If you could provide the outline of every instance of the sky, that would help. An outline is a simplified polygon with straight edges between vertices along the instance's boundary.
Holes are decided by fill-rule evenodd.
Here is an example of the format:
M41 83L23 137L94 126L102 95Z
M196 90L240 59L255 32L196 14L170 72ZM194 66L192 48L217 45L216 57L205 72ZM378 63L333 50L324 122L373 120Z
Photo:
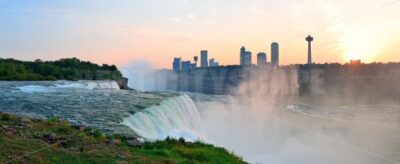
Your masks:
M116 64L121 67L135 61L148 61L156 68L171 68L173 57L180 57L184 60L193 60L193 56L200 54L200 50L205 49L209 51L209 58L215 58L221 65L231 65L239 63L240 46L244 46L253 53L253 63L256 63L256 53L261 52L266 52L270 62L270 44L277 41L280 45L280 64L286 65L307 62L307 43L304 38L310 33L314 38L313 47L313 61L317 63L345 63L352 59L360 59L364 62L400 62L400 1L384 0L270 0L124 0L0 0L0 58L14 58L22 60L56 60L62 58L73 57L98 63Z

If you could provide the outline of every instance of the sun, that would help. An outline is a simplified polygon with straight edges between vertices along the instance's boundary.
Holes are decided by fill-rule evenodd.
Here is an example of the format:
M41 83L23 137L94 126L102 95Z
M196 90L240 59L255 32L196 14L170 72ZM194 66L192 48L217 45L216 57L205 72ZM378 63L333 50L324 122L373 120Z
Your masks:
M360 60L364 62L371 62L374 58L378 52L379 48L377 39L375 38L373 34L364 32L356 32L348 34L340 38L340 46L343 52L342 56L345 61L356 60Z

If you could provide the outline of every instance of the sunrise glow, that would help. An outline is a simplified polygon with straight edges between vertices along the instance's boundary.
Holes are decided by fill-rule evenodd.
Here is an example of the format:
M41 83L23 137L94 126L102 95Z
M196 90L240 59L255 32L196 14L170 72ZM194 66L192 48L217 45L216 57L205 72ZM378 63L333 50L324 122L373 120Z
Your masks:
M158 2L146 1L123 1L116 3L109 1L103 1L96 3L89 1L42 1L38 3L17 1L0 1L0 32L2 36L0 40L0 57L33 60L37 59L54 60L64 57L75 57L100 63L114 63L121 67L136 60L143 60L149 62L156 68L171 68L172 59L179 56L186 60L190 60L202 50L206 49L222 65L239 65L239 49L243 45L254 54L265 51L269 57L271 51L269 45L273 42L277 42L281 45L280 54L282 65L295 64L302 64L307 62L307 44L303 38L312 31L315 39L313 43L314 54L313 61L317 63L334 62L345 63L352 59L360 59L364 62L378 62L400 61L400 47L395 45L400 37L399 7L398 3L384 5L388 3L379 1L374 2L357 0L349 2L344 0L333 1L329 0L305 0L297 1L289 0L273 2L259 0L251 1L229 2L206 0L201 2L186 0L175 1L167 0ZM382 9L370 11L378 6L383 6Z

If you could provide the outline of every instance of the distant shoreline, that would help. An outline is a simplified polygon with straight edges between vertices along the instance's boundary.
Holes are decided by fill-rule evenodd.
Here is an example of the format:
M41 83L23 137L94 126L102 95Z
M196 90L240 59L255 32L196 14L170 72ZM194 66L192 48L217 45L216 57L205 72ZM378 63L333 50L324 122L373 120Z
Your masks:
M121 90L135 90L131 88L127 85L127 80L128 80L126 77L126 82L122 81L108 80L110 79L100 80L63 80L65 79L57 80L0 80L0 82L31 82L56 82L58 81L63 82L61 81L70 82L89 81L97 82L102 81L112 81L116 82Z
M128 90L133 90L128 87L128 79L123 77L121 73L115 65L110 65L104 64L100 66L100 65L95 64L88 61L82 61L76 58L70 58L62 59L54 61L43 61L38 59L34 61L23 61L12 59L0 59L0 81L49 81L66 80L70 81L89 80L113 80L117 82L121 89Z

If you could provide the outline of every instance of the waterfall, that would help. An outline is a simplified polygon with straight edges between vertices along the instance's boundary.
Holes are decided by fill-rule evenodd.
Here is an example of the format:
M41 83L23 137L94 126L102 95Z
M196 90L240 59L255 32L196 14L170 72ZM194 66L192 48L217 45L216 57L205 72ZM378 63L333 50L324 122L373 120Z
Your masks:
M99 81L79 81L85 84L86 85L85 88L88 89L106 89L119 90L120 88L117 82L112 80L103 80Z
M161 104L157 106L152 106L134 114L129 117L125 118L122 124L128 126L133 130L140 136L147 140L160 140L164 139L169 136L175 138L183 137L186 141L205 140L202 134L203 134L203 130L201 126L201 121L199 112L194 103L190 97L186 95L181 95L181 96L170 98L161 102Z
M24 85L17 87L18 90L22 92L29 93L43 93L56 92L60 90L79 89L100 90L119 90L120 88L117 82L112 80L91 80L69 81L61 81L63 80L54 82L55 84L47 82L38 82L35 84Z

